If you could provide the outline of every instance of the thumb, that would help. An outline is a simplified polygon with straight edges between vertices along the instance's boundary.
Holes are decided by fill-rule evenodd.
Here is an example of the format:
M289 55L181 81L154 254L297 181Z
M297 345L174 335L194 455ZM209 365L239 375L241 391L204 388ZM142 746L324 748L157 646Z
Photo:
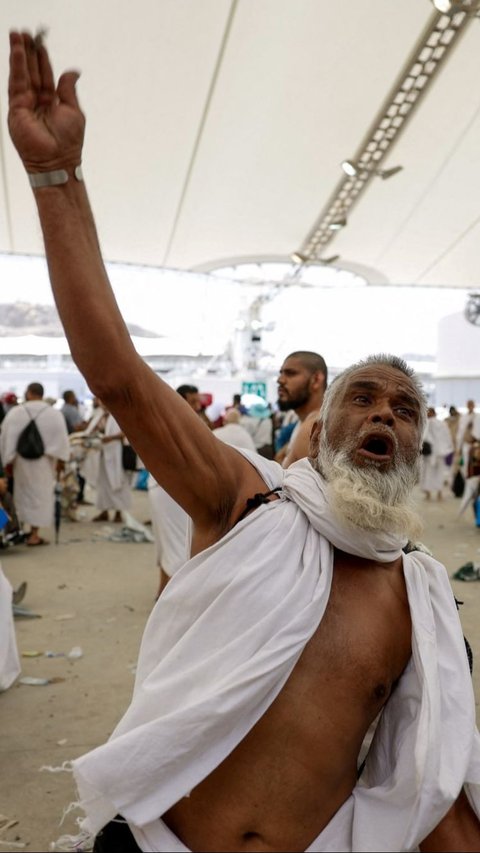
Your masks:
M57 89L57 94L61 102L77 109L80 109L75 87L80 75L80 73L76 71L69 71L62 74L59 79Z

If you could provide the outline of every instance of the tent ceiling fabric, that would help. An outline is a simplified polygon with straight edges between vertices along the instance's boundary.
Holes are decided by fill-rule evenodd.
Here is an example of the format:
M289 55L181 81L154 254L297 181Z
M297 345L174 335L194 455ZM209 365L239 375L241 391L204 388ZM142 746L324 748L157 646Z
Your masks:
M87 117L87 137L83 166L106 260L200 270L238 259L284 259L301 246L339 180L341 161L354 155L413 48L435 12L430 0L141 0L68 0L1 0L2 39L0 61L6 71L8 29L45 27L57 74L69 66L83 70L78 92ZM480 202L480 91L479 87L480 21L473 19L381 167L403 165L403 171L387 181L372 180L341 231L329 244L327 254L340 254L339 266L360 271L373 282L479 288ZM6 130L6 84L1 96L0 252L43 253L31 192Z

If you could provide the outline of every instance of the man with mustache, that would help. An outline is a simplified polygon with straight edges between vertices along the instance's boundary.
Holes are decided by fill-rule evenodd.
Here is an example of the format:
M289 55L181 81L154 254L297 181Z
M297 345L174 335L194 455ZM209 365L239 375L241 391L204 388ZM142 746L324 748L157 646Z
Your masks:
M193 519L192 557L174 576L152 612L143 639L132 702L107 743L73 762L80 801L87 813L83 833L96 836L95 851L202 851L461 850L479 850L480 758L474 699L460 624L446 571L408 542L419 530L411 502L425 420L425 404L415 374L397 357L380 355L353 366L331 385L312 433L310 456L284 470L276 463L218 442L185 401L151 371L134 350L107 279L80 170L84 123L75 92L76 72L64 73L56 87L45 46L27 34L11 33L9 129L35 192L56 301L74 358L94 393L103 398L151 473ZM380 719L360 777L358 759L366 733Z
M276 459L285 467L307 455L311 429L318 416L327 384L328 369L324 359L319 353L308 351L295 351L285 359L279 371L277 382L278 388L278 407L281 412L294 411L298 417L298 421L291 435L287 445L276 454Z

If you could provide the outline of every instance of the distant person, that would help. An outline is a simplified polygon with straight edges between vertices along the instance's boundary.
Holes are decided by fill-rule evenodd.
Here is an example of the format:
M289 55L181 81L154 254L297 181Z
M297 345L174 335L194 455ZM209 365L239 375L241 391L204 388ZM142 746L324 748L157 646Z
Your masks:
M241 447L255 451L256 449L253 439L248 431L240 422L240 412L235 408L228 409L224 416L224 426L214 429L214 435L221 440L232 446Z
M438 501L442 499L442 490L447 474L447 457L453 452L454 447L449 429L445 422L437 419L435 408L429 407L427 411L427 424L423 440L422 468L420 486L428 501L432 494L436 494Z
M69 435L78 432L83 431L89 422L85 420L80 412L78 400L73 390L67 390L62 394L64 402L61 411L65 419ZM76 476L78 484L78 491L75 498L75 505L83 505L87 503L84 496L85 491L86 481L81 472L79 463L76 466Z
M324 357L315 352L307 351L295 351L286 358L280 369L277 381L278 389L278 409L283 412L293 410L298 417L298 422L290 437L289 443L282 448L276 458L284 467L288 467L293 462L308 455L311 429L318 418L324 395L327 386L328 370Z
M96 522L109 522L109 511L114 510L113 523L119 523L123 521L122 511L127 511L131 508L132 496L131 475L123 468L122 453L123 443L125 436L112 414L107 412L104 430L101 441L96 488L96 508L100 511L92 520Z
M457 436L461 415L459 411L453 405L449 407L449 415L445 418L445 422L450 432L452 440L454 447L458 446L457 445Z
M3 393L0 399L0 425L5 417L5 416L11 408L18 405L18 399L16 394L11 391ZM6 473L9 493L13 495L13 475L11 466L8 466Z
M466 404L467 412L460 417L458 427L456 442L457 462L460 467L465 478L468 478L468 467L470 455L471 445L475 442L480 440L480 414L475 412L475 400L469 399Z
M271 408L266 402L262 403L258 402L249 407L247 415L241 417L240 421L240 425L248 431L253 441L256 452L268 459L273 459L274 453L273 418L273 414Z
M13 600L13 590L10 583L0 567L0 692L7 690L14 682L21 672L20 659L17 646L15 629L12 606Z
M197 386L186 384L181 384L176 390L178 394L183 397L190 406L200 417L209 428L213 430L213 425L212 423L206 414L206 407L202 400L202 396L199 391Z
M159 573L159 579L158 598L170 579L190 556L189 516L157 482L151 474L148 479L148 493L152 522L152 531L154 536L156 549L156 560ZM202 420L202 406L197 386L183 384L176 389L177 393L187 402L190 407Z
M241 401L241 395L237 393L233 395L232 403L232 407L238 411L240 415L244 415L248 413L248 409Z
M4 392L0 398L0 425L3 420L9 409L18 404L17 395L13 392Z
M0 525L0 547L6 547L11 544L19 544L25 542L25 534L22 533L12 494L8 489L8 479L3 468L0 465L0 509L4 511L6 518L4 516Z
M1 400L5 414L7 414L10 409L18 405L18 399L16 394L12 391L8 391L3 394Z
M81 478L84 482L84 490L87 484L93 489L96 489L98 475L101 446L101 442L105 429L108 413L103 407L97 397L93 397L90 417L85 428L82 432L82 436L77 438L80 443L80 449L77 448L79 483ZM80 493L83 498L82 503L86 504L90 503L84 498L84 491ZM73 443L77 445L77 439Z
M275 460L282 462L288 450L288 446L294 430L299 422L299 418L293 410L285 412L277 411L274 418L275 436ZM282 454L279 452L283 450Z
M78 400L74 391L72 390L67 390L62 394L64 402L62 407L60 410L64 416L69 434L85 429L87 423L80 412Z
M5 468L12 467L14 482L14 490L13 494L17 513L21 523L29 525L30 530L25 543L30 546L36 546L48 543L39 534L39 527L50 528L53 523L55 481L70 456L70 449L67 429L63 415L44 401L44 389L40 383L34 382L28 385L25 394L25 403L12 408L5 417L0 435L0 455ZM17 453L17 444L20 434L33 418L43 441L44 453L39 459L26 459Z

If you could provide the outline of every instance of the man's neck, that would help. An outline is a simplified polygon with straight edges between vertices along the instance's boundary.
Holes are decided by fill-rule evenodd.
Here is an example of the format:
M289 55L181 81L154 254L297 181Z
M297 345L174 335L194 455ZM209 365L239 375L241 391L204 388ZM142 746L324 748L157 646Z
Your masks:
M313 397L308 400L305 404L297 408L295 411L301 423L312 413L318 413L321 407L323 399L323 393L322 395Z

